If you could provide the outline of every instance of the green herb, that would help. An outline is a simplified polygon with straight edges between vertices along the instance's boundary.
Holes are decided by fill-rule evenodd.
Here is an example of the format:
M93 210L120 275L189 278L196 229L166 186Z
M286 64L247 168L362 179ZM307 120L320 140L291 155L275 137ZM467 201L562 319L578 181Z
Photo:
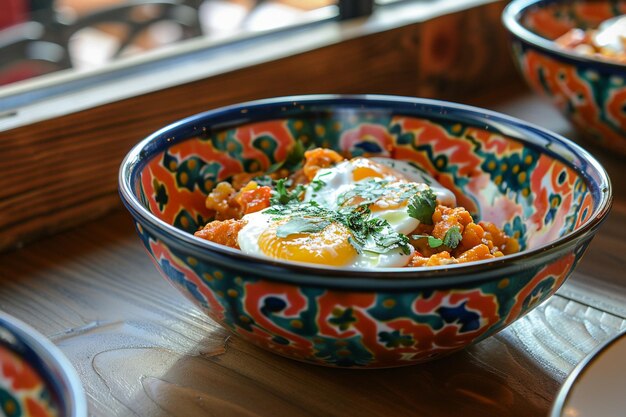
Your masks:
M433 224L432 217L436 207L436 194L429 188L419 192L413 196L408 206L408 212L409 216L417 219L422 223L430 225Z
M429 247L433 248L437 248L443 245L443 240L437 238L433 236L425 235L412 235L411 238L414 239L418 239L427 238Z
M363 201L359 205L370 205L386 194L385 186L390 182L376 178L374 179L370 179L358 182L350 189L338 197L338 204L341 206L353 199L357 197Z
M451 249L456 248L462 239L459 226L452 226L445 234L443 239L440 239L433 236L425 235L412 235L411 238L414 239L419 239L428 238L428 245L432 248L437 248L443 245Z
M358 182L349 190L342 194L338 198L338 205L343 205L355 198L359 198L359 205L364 206L369 206L385 196L393 195L399 201L405 201L416 194L418 185L414 183L391 183L390 181L377 178L373 178Z
M456 248L461 241L462 237L459 226L454 226L449 229L444 236L443 244L453 249Z
M274 193L270 200L271 205L285 205L289 204L294 201L298 202L300 200L301 196L304 191L304 187L300 184L295 187L291 192L288 188L290 181L284 179L280 179L276 181Z
M318 191L322 189L326 184L321 178L330 174L332 173L329 171L320 175L315 179L311 181L310 186L312 187L313 191Z
M327 219L316 218L295 217L290 219L285 223L279 226L276 231L276 235L281 238L287 237L293 234L306 233L315 233L323 230L332 223Z
M322 221L337 222L348 228L351 233L349 241L358 253L367 252L386 253L399 247L405 255L410 253L410 245L408 241L408 237L395 231L386 220L378 218L372 218L369 209L363 206L344 208L336 211L325 208L314 202L293 202L290 204L273 206L267 209L266 213L277 217L303 218L310 220L316 218Z

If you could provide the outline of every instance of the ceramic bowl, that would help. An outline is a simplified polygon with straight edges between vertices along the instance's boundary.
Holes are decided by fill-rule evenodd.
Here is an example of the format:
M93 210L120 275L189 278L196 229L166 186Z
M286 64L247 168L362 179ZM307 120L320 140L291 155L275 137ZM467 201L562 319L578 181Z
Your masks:
M26 416L51 417L87 417L87 404L80 380L71 364L59 349L41 334L26 324L0 311L0 406L5 416L17 417Z
M511 35L513 52L521 72L534 91L548 97L589 142L626 155L626 66L608 61L584 56L557 46L553 40L573 28L594 29L603 21L616 15L626 14L626 2L603 0L513 0L503 12L503 22Z
M210 111L175 123L149 136L132 149L121 165L119 183L122 200L134 218L138 234L160 272L204 312L238 336L278 354L316 364L347 367L387 367L414 364L452 353L503 329L554 293L571 273L610 208L611 188L606 172L585 150L561 137L524 122L478 108L438 101L386 96L300 96L257 101ZM511 256L473 263L427 268L389 268L377 270L349 270L260 259L192 236L195 230L209 220L204 199L215 183L240 172L263 170L285 158L297 139L307 146L325 146L346 154L387 156L419 165L455 193L458 203L483 220L489 220L519 239L522 251Z

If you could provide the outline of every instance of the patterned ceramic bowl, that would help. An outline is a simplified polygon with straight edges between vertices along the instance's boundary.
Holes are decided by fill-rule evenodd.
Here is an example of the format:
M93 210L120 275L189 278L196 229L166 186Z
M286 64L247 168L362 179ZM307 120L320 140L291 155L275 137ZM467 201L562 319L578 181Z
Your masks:
M42 335L26 324L0 311L0 415L14 417L28 416L37 417L87 417L87 407L82 385L73 367L58 348Z
M626 155L626 66L608 61L591 58L559 47L552 41L573 28L589 29L597 28L601 22L616 15L626 14L626 2L611 0L514 0L508 5L503 14L504 24L512 35L512 47L520 70L531 87L540 94L549 97L556 106L578 129L591 142Z
M477 108L429 100L382 96L302 96L245 103L196 115L162 129L138 144L127 156L120 169L120 194L135 221L138 233L160 272L209 316L239 336L273 352L315 364L351 367L385 367L415 364L457 351L506 327L555 292L573 270L609 209L611 198L610 182L604 170L587 152L567 140L527 123ZM239 172L263 170L284 158L297 139L308 145L329 147L344 153L388 156L418 164L455 193L459 203L479 218L489 220L519 239L523 251L511 256L473 263L427 268L390 268L378 270L337 269L260 259L195 237L191 234L208 220L204 201L214 184Z

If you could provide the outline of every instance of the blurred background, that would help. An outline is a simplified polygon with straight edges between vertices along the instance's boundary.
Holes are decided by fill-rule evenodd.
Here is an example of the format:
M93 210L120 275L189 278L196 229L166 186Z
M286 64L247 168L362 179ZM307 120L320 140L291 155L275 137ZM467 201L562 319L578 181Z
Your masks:
M62 70L84 71L104 66L111 61L180 43L193 38L203 37L219 44L299 25L304 25L330 19L346 19L368 15L378 5L393 3L392 0L370 0L0 0L0 86Z

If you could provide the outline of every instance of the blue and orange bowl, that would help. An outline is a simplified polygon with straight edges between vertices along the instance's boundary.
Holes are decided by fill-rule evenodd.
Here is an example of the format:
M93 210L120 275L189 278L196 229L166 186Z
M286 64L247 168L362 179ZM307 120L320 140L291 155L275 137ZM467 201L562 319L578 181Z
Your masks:
M87 403L80 380L70 362L56 346L33 328L6 313L0 312L0 414L13 417L29 416L52 417L87 417Z
M136 145L121 164L119 183L121 198L133 217L138 234L160 273L206 314L238 336L272 352L306 362L329 366L366 368L404 366L427 361L462 349L503 329L552 295L572 272L611 207L611 187L606 172L592 156L571 141L520 120L478 108L433 100L371 95L365 96L304 96L269 99L231 106L196 115L161 129ZM193 232L210 220L204 199L215 184L238 173L263 170L284 159L297 140L308 146L330 147L344 154L386 156L416 164L454 192L459 203L480 219L491 221L519 240L522 251L513 255L474 263L425 268L392 268L376 270L341 269L261 259L193 236Z
M531 88L540 95L547 97L578 130L588 142L626 156L626 65L586 56L559 47L553 40L574 28L595 29L603 21L617 15L626 14L626 2L610 0L513 0L503 12L503 22L511 36L513 53L519 69Z

